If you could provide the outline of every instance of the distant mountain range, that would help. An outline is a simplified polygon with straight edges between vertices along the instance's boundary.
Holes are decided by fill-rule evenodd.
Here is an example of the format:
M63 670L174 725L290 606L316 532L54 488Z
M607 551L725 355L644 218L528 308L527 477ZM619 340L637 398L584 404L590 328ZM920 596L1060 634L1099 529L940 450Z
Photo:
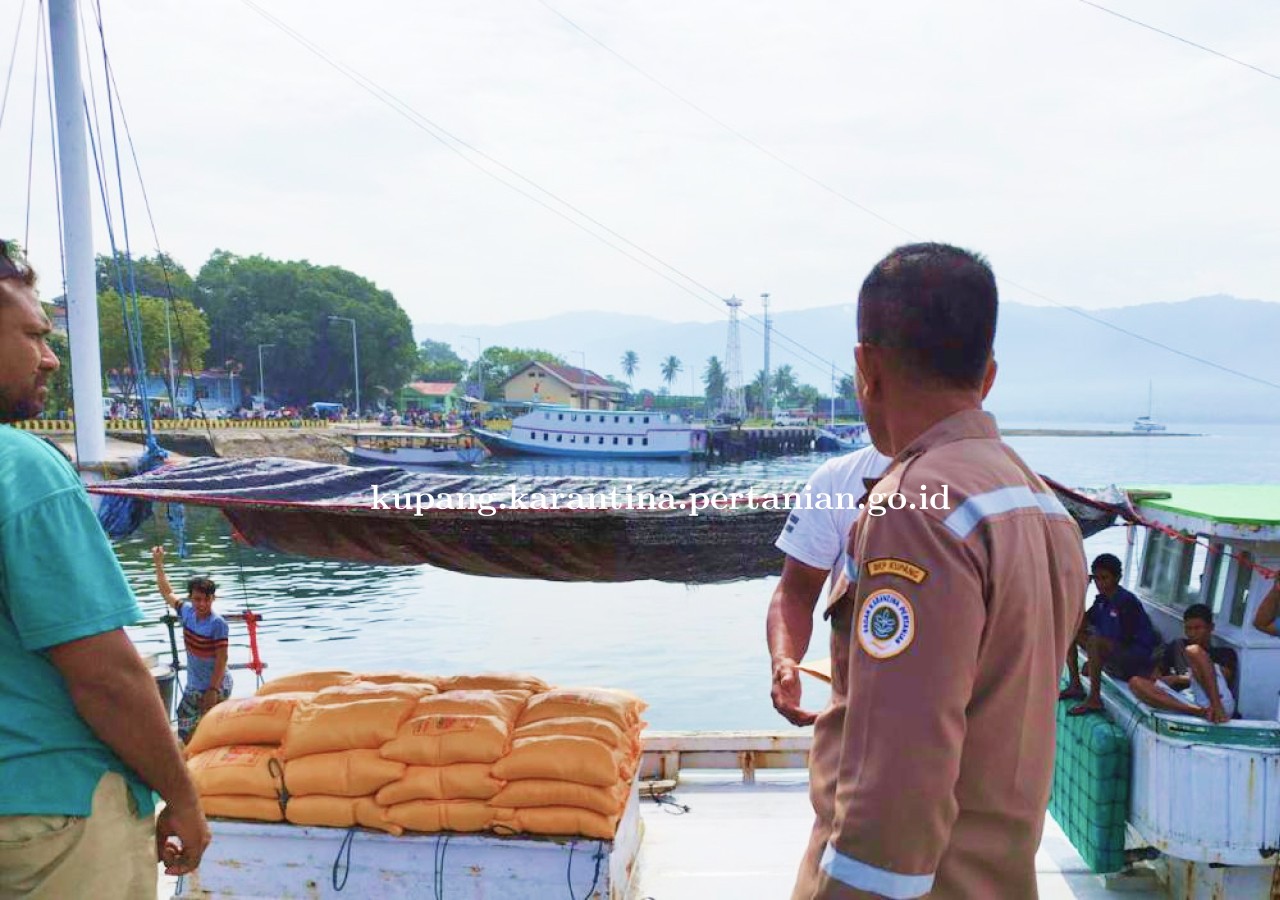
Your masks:
M1274 384L1280 384L1280 303L1216 295L1182 301L1083 311L1002 303L997 338L998 381L986 405L1004 420L1024 422L1128 422L1147 411L1149 381L1152 386L1154 417L1174 429L1204 422L1280 420L1280 389L1243 378L1123 333L1127 332ZM673 353L685 366L672 388L672 393L702 393L701 373L710 355L725 361L728 323L675 323L644 316L585 311L496 326L416 323L416 338L446 341L467 359L475 357L475 341L461 335L478 336L483 344L544 349L561 355L571 366L581 364L603 375L622 377L621 356L630 349L640 358L635 387L662 388L659 363ZM855 336L854 305L846 304L775 314L770 367L790 364L800 379L830 393L832 360L840 373L852 371L852 347ZM750 380L763 365L763 327L758 321L744 320L740 332L744 379Z

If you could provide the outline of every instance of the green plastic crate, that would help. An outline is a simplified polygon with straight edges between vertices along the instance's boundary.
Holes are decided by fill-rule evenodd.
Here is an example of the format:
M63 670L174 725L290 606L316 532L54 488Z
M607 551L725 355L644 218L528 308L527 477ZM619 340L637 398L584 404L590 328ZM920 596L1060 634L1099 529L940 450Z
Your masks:
M1131 742L1124 730L1102 715L1067 716L1065 712L1079 701L1059 701L1056 713L1057 746L1049 811L1086 863L1098 874L1123 870L1126 824L1129 806L1131 771Z

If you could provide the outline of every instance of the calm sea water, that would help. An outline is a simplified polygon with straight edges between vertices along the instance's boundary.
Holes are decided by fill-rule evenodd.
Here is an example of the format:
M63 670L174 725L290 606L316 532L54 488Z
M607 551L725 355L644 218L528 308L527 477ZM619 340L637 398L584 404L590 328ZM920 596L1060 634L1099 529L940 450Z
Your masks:
M176 585L195 574L208 574L219 583L219 609L230 612L248 605L266 618L260 627L260 647L271 676L315 667L366 670L407 669L423 672L528 671L560 685L613 685L637 692L651 704L647 717L657 729L772 729L788 727L769 703L769 664L764 642L764 613L777 578L722 585L690 587L646 582L623 584L567 584L467 576L427 567L373 567L287 557L240 547L231 541L226 523L216 511L188 509L189 560L177 560L165 525L150 521L136 537L117 543L117 552L149 616L156 618L164 611L151 574L149 546L163 539L170 552L169 571ZM1218 426L1193 437L1015 437L1008 440L1035 469L1068 485L1212 483L1258 483L1280 479L1280 426ZM690 464L519 461L490 464L489 471L641 477L691 474ZM770 477L805 476L828 457L815 454L715 467L716 474ZM1113 528L1087 542L1089 555L1110 550L1124 557L1124 531ZM167 631L159 625L133 629L136 641L152 652L167 649ZM249 658L242 625L233 625L232 662ZM826 656L826 626L818 622L811 656ZM823 686L809 680L805 697L815 707L826 701ZM253 673L236 672L236 694L252 693Z

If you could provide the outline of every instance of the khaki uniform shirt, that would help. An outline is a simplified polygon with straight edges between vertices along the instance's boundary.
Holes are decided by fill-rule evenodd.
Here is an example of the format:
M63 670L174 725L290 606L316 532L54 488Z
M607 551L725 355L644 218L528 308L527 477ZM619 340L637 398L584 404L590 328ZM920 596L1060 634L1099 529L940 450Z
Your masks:
M1082 617L1088 581L1080 530L1046 485L1001 441L993 418L977 409L938 422L898 455L872 492L851 536L846 571L832 589L827 610L832 626L832 701L815 722L810 788L817 818L794 898L847 898L861 891L893 898L1035 898L1035 859L1050 791L1054 754L1056 693L1067 650Z

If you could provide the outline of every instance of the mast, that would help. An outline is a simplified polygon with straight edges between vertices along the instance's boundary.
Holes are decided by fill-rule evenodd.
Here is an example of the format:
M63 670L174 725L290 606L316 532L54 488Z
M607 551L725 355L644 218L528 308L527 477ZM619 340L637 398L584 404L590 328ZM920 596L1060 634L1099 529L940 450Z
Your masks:
M72 368L72 397L75 416L75 438L77 462L82 469L102 464L106 458L105 429L103 418L100 349L83 94L78 52L79 42L76 0L49 0L50 41L52 51L63 235L65 250L67 319Z

